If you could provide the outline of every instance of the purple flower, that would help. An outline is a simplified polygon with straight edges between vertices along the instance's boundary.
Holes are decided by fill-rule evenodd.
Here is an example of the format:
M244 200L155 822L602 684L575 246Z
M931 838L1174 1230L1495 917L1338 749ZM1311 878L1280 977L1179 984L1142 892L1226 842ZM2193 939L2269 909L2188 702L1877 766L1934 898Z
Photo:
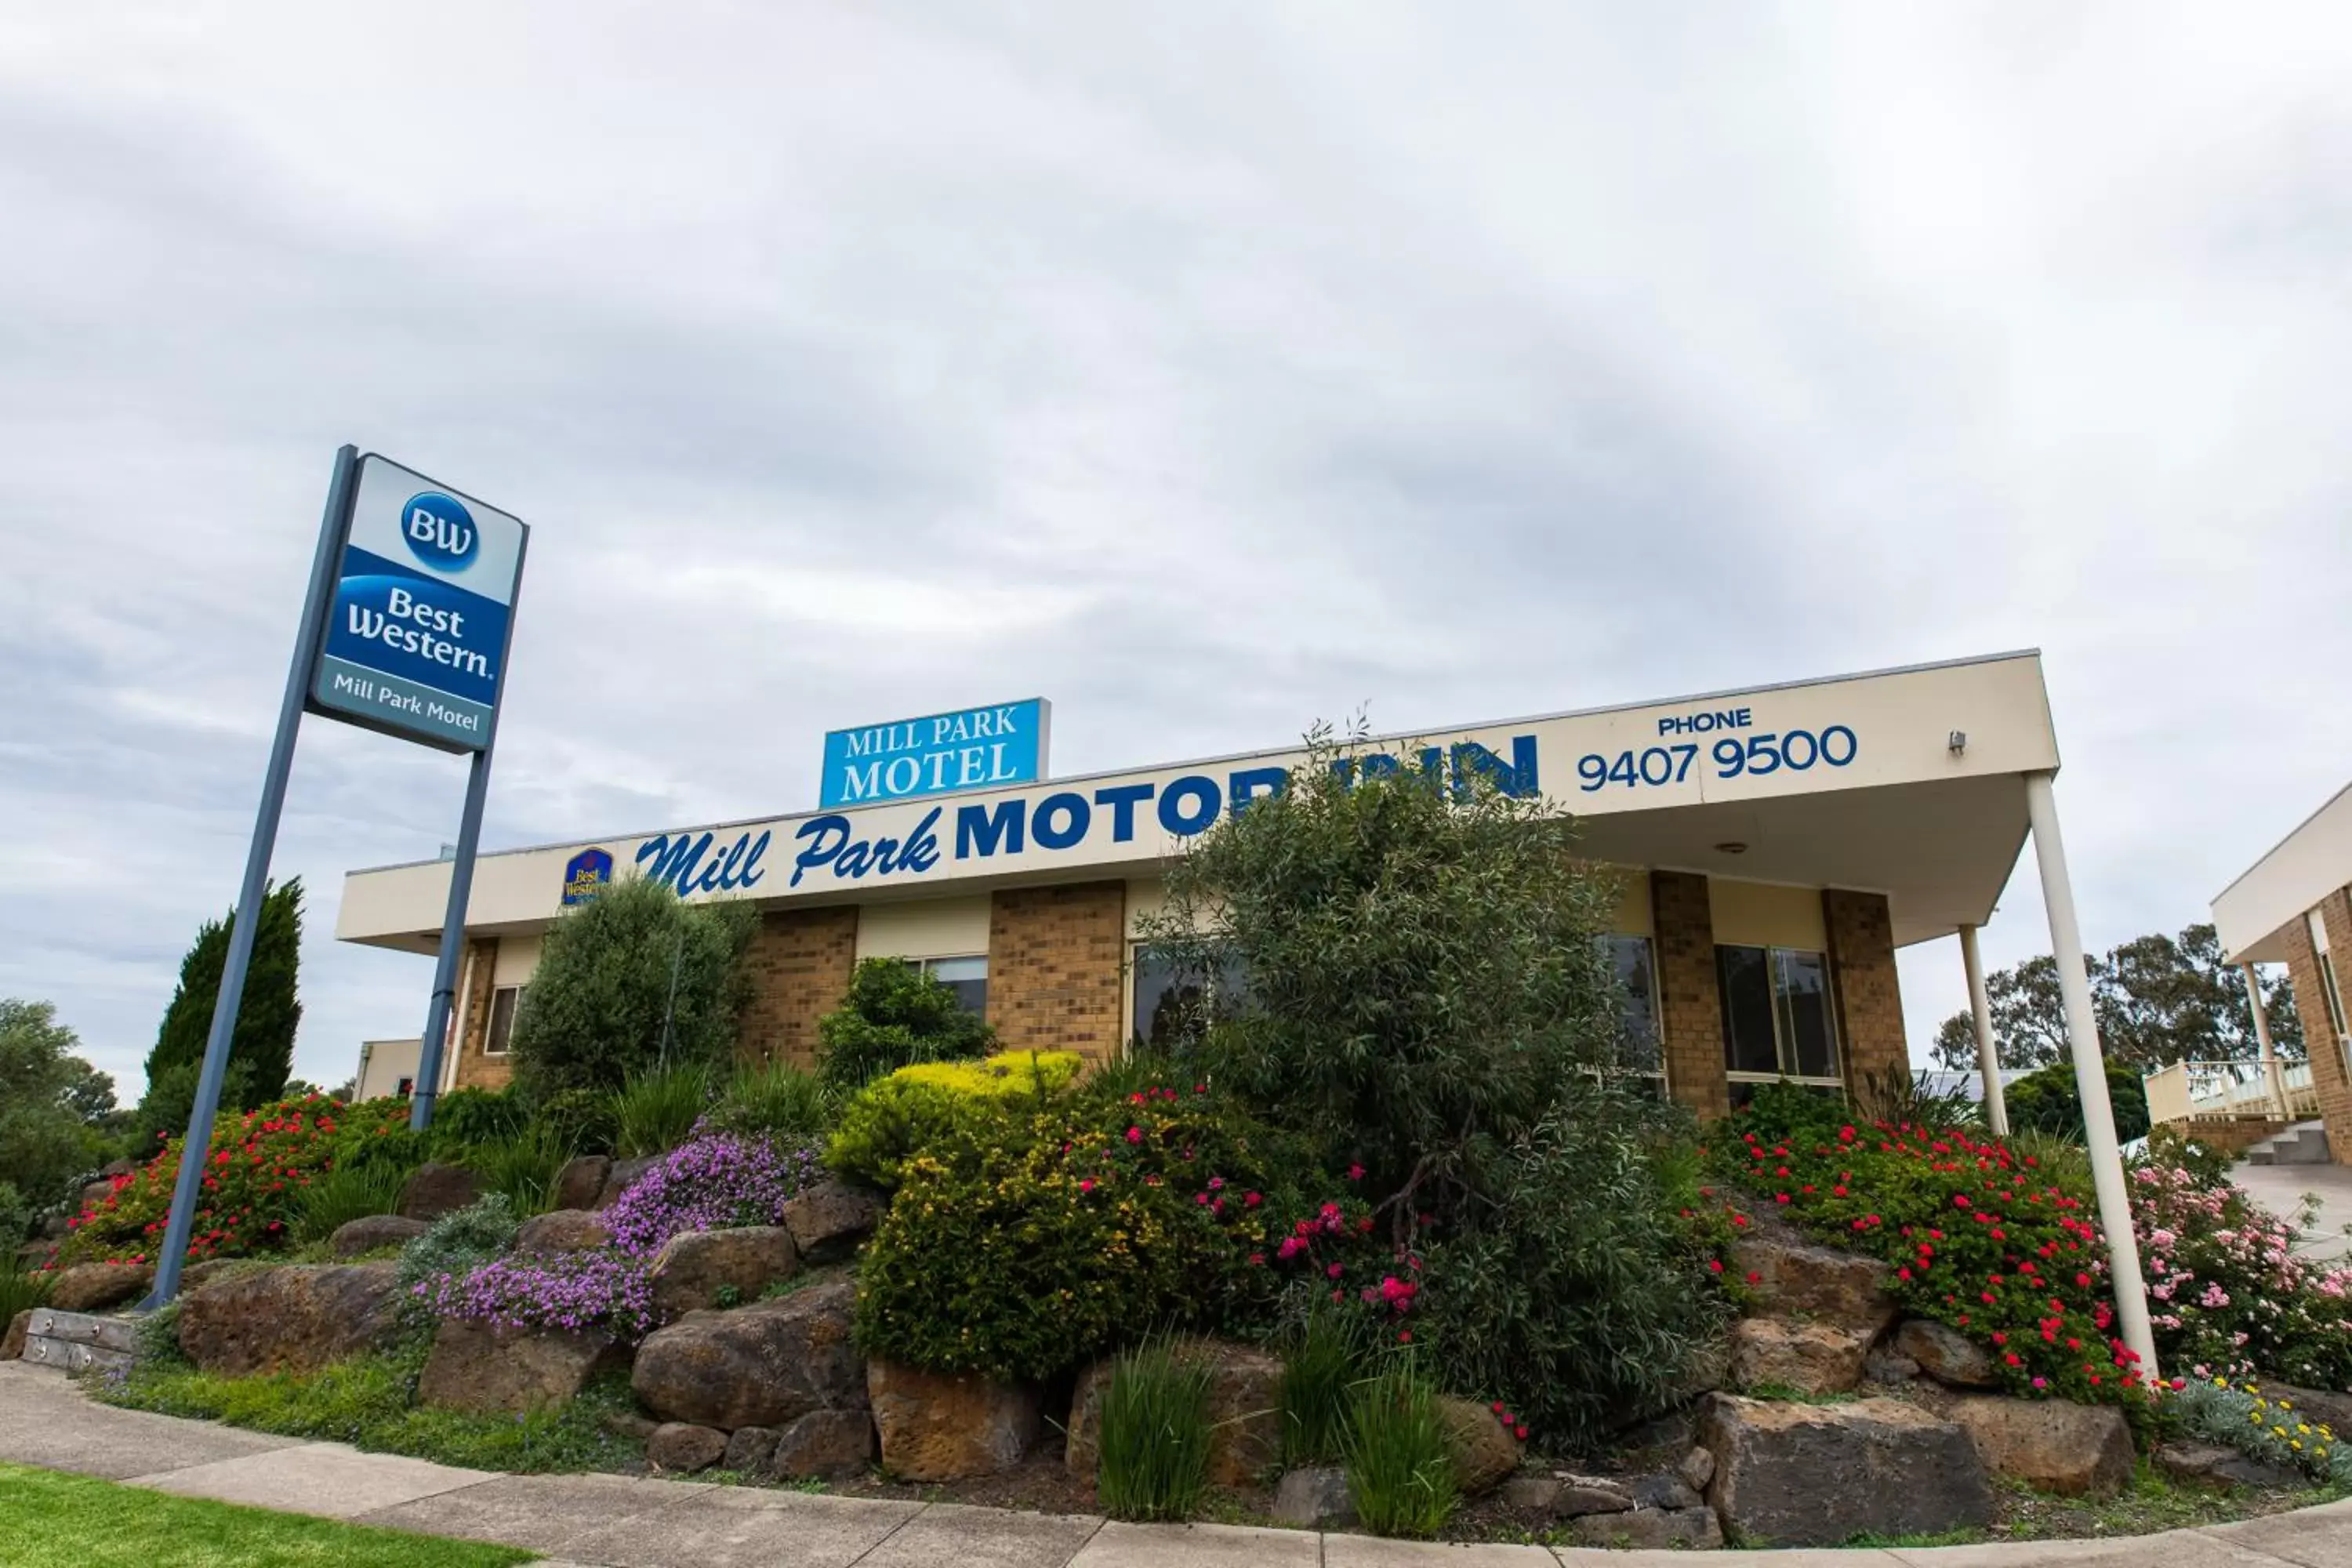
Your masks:
M779 1223L784 1203L824 1179L820 1152L813 1148L786 1152L760 1138L727 1133L702 1133L664 1156L625 1191L604 1215L616 1248L647 1258L673 1237L686 1232Z
M501 1258L461 1276L445 1274L413 1288L439 1318L479 1321L496 1327L607 1332L625 1341L638 1340L655 1325L649 1271L643 1259L599 1250Z

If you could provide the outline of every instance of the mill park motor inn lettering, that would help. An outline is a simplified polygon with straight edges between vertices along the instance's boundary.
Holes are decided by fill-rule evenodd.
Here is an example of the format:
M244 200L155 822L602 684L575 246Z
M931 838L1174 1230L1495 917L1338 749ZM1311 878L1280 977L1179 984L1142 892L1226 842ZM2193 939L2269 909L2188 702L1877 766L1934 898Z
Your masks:
M831 731L824 740L820 805L831 808L1035 782L1045 774L1050 706L1041 698Z

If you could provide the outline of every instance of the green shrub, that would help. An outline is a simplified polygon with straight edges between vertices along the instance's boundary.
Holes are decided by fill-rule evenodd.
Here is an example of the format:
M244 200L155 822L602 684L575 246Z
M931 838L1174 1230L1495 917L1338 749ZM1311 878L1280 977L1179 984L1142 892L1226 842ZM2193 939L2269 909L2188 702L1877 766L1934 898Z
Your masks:
M394 1212L409 1172L401 1165L386 1163L351 1162L314 1179L301 1194L292 1228L295 1240L303 1244L325 1241L341 1226L354 1219Z
M853 1089L908 1065L984 1056L994 1047L994 1031L978 1016L965 1009L952 990L900 958L869 958L857 963L840 1008L819 1018L819 1073L827 1082Z
M18 1312L47 1305L53 1289L56 1276L47 1272L27 1272L10 1268L0 1271L0 1328L4 1328Z
M2011 1128L2080 1141L2085 1137L2084 1110L2073 1063L2067 1059L2032 1073L2005 1087L2004 1099ZM2104 1063L2117 1140L2127 1143L2146 1135L2151 1125L2142 1078L2137 1069L2116 1060Z
M1004 1053L983 1061L919 1064L904 1068L867 1086L846 1105L827 1152L827 1165L845 1178L885 1192L897 1190L905 1163L918 1152L978 1120L990 1123L994 1137L1008 1137L1020 1124L994 1113L1019 1101L1033 1111L1045 1110L1054 1096L1076 1078L1080 1063L1075 1053Z
M538 1105L566 1090L617 1091L632 1075L682 1062L713 1067L730 1059L749 983L743 962L759 913L743 900L686 904L667 884L647 877L620 880L564 914L545 937L539 963L514 1022L512 1040L517 1086L527 1101Z
M1493 1161L1487 1187L1497 1207L1494 1221L1433 1237L1423 1254L1423 1295L1407 1321L1428 1369L1448 1388L1486 1396L1503 1394L1552 1443L1579 1447L1600 1436L1613 1413L1657 1411L1668 1405L1695 1352L1717 1337L1730 1312L1722 1293L1710 1286L1706 1250L1677 1216L1685 1197L1664 1180L1674 1167L1679 1114L1595 1079L1577 1088L1534 1131Z
M556 1175L573 1156L573 1149L554 1128L536 1127L465 1150L457 1155L458 1162L479 1175L484 1191L505 1195L519 1215L542 1214L551 1206Z
M1025 1102L965 1099L950 1128L926 1142L898 1170L900 1184L859 1265L858 1336L870 1352L929 1370L1040 1378L1114 1348L1150 1323L1244 1331L1268 1321L1284 1281L1271 1263L1276 1233L1298 1209L1295 1145L1207 1093L1108 1103L1083 1090L1037 1112Z
M1205 1488L1211 1436L1209 1412L1212 1371L1201 1358L1180 1356L1164 1336L1118 1357L1101 1399L1097 1433L1097 1498L1106 1515L1126 1521L1180 1521L1191 1518Z
M466 1086L436 1097L430 1134L436 1149L460 1150L471 1146L499 1142L522 1133L532 1120L521 1097L510 1087L495 1090Z
M1433 1538L1450 1519L1459 1500L1459 1489L1444 1422L1433 1390L1408 1361L1401 1361L1359 1385L1342 1440L1350 1495L1362 1523L1378 1535L1422 1539Z
M412 1288L445 1275L461 1276L510 1250L521 1222L509 1197L495 1192L433 1222L427 1230L406 1244L399 1258L395 1275L402 1309L414 1321L429 1319L430 1313L416 1298Z
M142 1370L193 1365L182 1346L179 1336L180 1321L185 1296L180 1295L138 1318L133 1332L137 1348L135 1361Z
M726 1086L709 1120L717 1130L761 1137L793 1147L822 1146L839 1111L842 1100L840 1090L814 1073L785 1061L749 1062L739 1067Z
M2352 1447L2340 1445L2333 1429L2308 1412L2295 1409L2294 1402L2251 1384L2232 1384L2226 1378L2199 1378L2190 1380L2164 1403L2167 1426L2198 1438L2223 1445L2256 1461L2301 1472L2317 1484L2352 1485Z
M635 1073L613 1098L614 1151L618 1157L632 1158L662 1153L686 1142L709 1105L710 1081L708 1070L698 1063L681 1063Z
M1362 1350L1350 1320L1329 1309L1312 1312L1284 1350L1279 1404L1283 1414L1282 1458L1286 1469L1339 1459L1355 1386L1361 1377Z
M532 1125L547 1129L581 1153L611 1154L615 1143L613 1093L580 1087L525 1096Z

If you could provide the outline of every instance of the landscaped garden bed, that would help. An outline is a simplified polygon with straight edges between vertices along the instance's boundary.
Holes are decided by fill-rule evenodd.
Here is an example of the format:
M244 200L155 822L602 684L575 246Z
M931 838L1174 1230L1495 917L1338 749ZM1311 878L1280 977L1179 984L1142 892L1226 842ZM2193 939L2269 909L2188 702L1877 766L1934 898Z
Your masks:
M1702 1129L1618 1073L1616 1005L1597 936L1612 889L1571 858L1562 826L1490 789L1447 794L1395 773L1323 766L1197 843L1147 936L1180 971L1251 976L1240 1005L1202 985L1174 1044L1090 1068L1066 1054L1003 1053L935 982L887 960L861 965L813 1070L725 1063L729 929L652 885L624 884L563 922L517 1032L518 1089L451 1096L432 1135L407 1133L394 1107L275 1106L225 1128L206 1155L209 1206L184 1300L145 1321L141 1365L100 1385L116 1402L506 1470L604 1468L1151 1519L1271 1521L1412 1536L1699 1547L2091 1533L2239 1517L2329 1496L2352 1474L2323 1408L2352 1378L2344 1278L2298 1260L2283 1227L2197 1161L2151 1163L2133 1183L2168 1380L2152 1384L2119 1340L2085 1163L2062 1141L1997 1142L1926 1105L1879 1115L1784 1089ZM120 1305L142 1290L178 1150L169 1148L79 1215L51 1282L79 1300ZM596 957L615 941L698 953L687 1040L613 989L615 972L674 987L677 965Z

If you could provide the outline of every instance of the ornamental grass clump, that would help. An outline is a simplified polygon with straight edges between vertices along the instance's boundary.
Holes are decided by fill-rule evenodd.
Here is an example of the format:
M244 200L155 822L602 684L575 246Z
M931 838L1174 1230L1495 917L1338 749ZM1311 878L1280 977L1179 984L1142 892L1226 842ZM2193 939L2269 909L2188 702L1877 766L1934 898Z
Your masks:
M496 1258L460 1276L444 1274L415 1286L415 1292L437 1319L482 1322L494 1327L575 1332L603 1331L626 1342L639 1340L656 1325L649 1271L644 1259L598 1250Z
M711 1078L700 1063L683 1063L632 1074L612 1100L614 1153L626 1159L659 1154L683 1144L693 1133L711 1101Z
M2253 1460L2297 1471L2322 1484L2352 1485L2352 1449L2339 1445L2331 1427L2297 1410L2292 1400L2266 1394L2258 1384L2232 1384L2228 1378L2199 1378L2176 1390L2165 1402L2166 1415L2189 1435L2227 1446Z
M354 1219L393 1213L410 1172L404 1164L380 1162L346 1164L320 1175L303 1190L292 1227L294 1240L305 1244L327 1240L340 1226Z
M1339 1459L1355 1385L1361 1378L1360 1348L1347 1321L1335 1310L1315 1310L1285 1350L1279 1395L1283 1421L1282 1457L1286 1469Z
M779 1224L784 1204L824 1178L816 1150L783 1151L762 1138L705 1131L667 1153L628 1187L604 1215L615 1247L623 1252L648 1258L671 1238L685 1232Z
M1126 1521L1181 1521L1192 1517L1206 1484L1212 1426L1209 1416L1212 1369L1200 1358L1179 1355L1169 1339L1162 1335L1118 1358L1101 1399L1098 1426L1097 1498L1106 1515Z
M1459 1503L1459 1487L1444 1420L1434 1393L1408 1359L1399 1361L1358 1386L1341 1437L1349 1492L1361 1521L1377 1535L1422 1539L1433 1538L1444 1528Z

